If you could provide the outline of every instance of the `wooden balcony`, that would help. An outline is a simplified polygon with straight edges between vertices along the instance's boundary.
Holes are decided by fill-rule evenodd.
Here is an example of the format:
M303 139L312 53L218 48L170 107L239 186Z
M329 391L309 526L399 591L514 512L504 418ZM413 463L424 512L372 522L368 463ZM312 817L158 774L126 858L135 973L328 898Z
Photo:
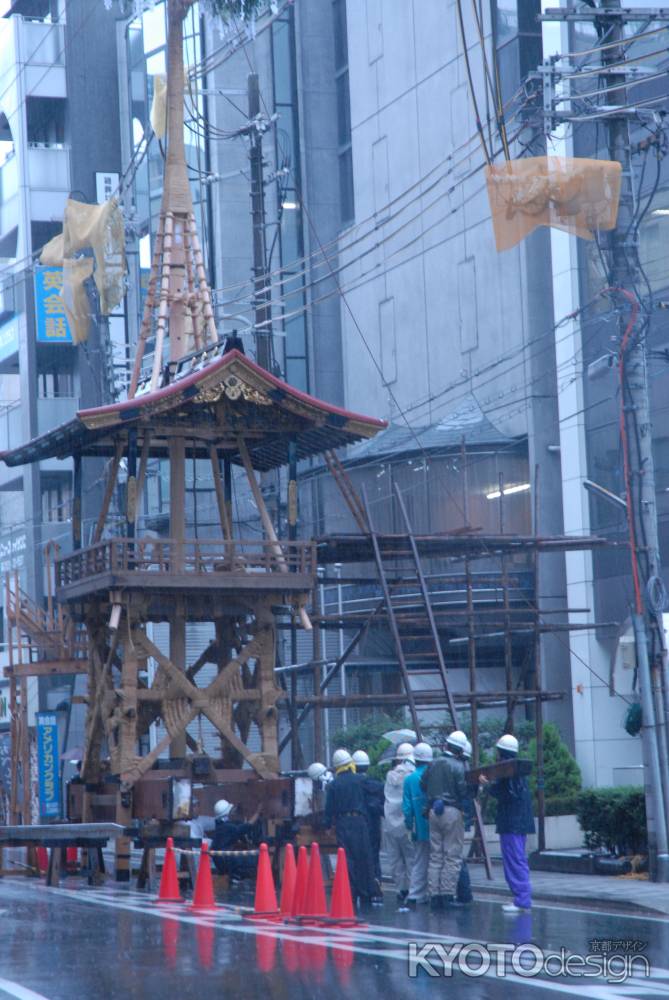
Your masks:
M204 591L304 592L313 588L316 572L316 550L313 542L291 541L186 539L179 541L151 538L117 538L106 540L56 561L56 585L58 600L71 600L110 589L126 589L191 592Z

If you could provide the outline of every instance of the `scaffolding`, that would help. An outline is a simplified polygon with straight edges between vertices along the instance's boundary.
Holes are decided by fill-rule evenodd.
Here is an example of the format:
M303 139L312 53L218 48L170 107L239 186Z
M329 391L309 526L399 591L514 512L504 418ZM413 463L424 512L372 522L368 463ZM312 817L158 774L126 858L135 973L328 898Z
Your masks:
M314 627L313 660L284 668L290 673L313 673L313 693L299 693L293 683L288 716L293 721L280 743L281 750L291 743L295 752L295 726L301 727L312 713L316 756L321 749L322 712L331 708L406 709L419 740L423 734L425 712L441 711L452 728L461 728L461 713L466 709L470 719L474 767L479 763L479 713L500 706L505 710L505 731L513 732L519 707L528 707L534 714L537 745L537 793L539 850L545 849L543 771L544 704L564 699L572 685L568 682L563 690L546 690L542 679L541 637L547 633L568 635L574 630L614 627L614 623L569 622L570 614L588 615L590 608L541 609L538 598L541 554L595 549L611 543L601 537L539 534L539 472L536 468L532 535L505 533L504 483L499 480L499 532L486 535L468 522L467 452L463 441L461 450L463 527L448 534L417 535L413 530L402 493L397 484L388 502L395 503L403 531L394 534L376 532L364 487L359 496L341 460L331 451L324 458L360 533L324 536L317 540L318 563L326 569L335 563L344 568L344 579L366 585L366 608L323 615L314 596L310 612ZM327 692L344 667L358 664L394 670L398 679L395 692ZM499 690L483 689L479 678L481 645L494 640L501 649L500 665L505 681ZM355 658L360 647L372 630L390 635L394 658ZM320 631L334 629L351 635L341 655L332 661L322 657ZM527 653L519 667L514 661L520 639ZM461 669L466 669L467 689L454 682ZM530 572L534 584L530 588L520 580ZM477 810L477 827L482 848L481 817ZM372 571L365 577L358 571L365 565ZM478 561L484 561L483 571L474 571ZM520 558L525 572L513 568ZM435 572L426 571L426 564L438 566ZM466 647L464 662L457 650ZM479 853L487 864L485 849ZM426 679L435 685L425 688Z

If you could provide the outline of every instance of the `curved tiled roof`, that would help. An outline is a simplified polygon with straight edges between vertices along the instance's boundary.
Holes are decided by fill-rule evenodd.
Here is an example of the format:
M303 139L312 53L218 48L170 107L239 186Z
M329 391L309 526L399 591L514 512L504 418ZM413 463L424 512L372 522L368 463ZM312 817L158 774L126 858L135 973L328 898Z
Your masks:
M246 438L255 468L264 471L286 463L289 440L296 440L299 459L372 437L387 426L384 421L354 413L320 400L289 385L267 371L236 349L209 361L203 361L202 356L194 356L191 370L183 372L166 386L121 402L79 411L73 419L19 447L0 454L0 458L11 467L54 457L62 458L75 454L105 454L118 432L133 426L150 427L154 421L169 419L187 424L199 408L211 409L218 401L225 400L230 416L230 426L212 419L208 429L220 427L221 436L241 434ZM253 434L245 433L252 424Z

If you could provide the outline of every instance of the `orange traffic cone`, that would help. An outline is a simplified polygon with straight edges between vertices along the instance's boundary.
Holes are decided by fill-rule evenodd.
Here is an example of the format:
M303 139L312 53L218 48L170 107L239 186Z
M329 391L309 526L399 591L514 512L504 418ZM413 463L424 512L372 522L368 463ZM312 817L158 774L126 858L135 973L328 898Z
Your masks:
M325 917L327 913L327 908L321 863L319 845L312 841L306 893L303 909L297 916L311 918L311 917L320 918Z
M296 866L293 845L288 843L285 850L285 855L281 891L280 912L283 917L290 916L292 909L292 905L295 891L296 877Z
M173 843L173 838L167 837L166 846L158 897L158 902L182 902L183 900L180 895L175 857Z
M345 925L351 925L359 922L355 916L349 879L346 855L344 848L339 847L337 854L337 861L332 890L330 917L330 921Z
M275 887L267 844L262 842L259 852L254 909L253 913L243 914L248 919L280 919L280 914L277 904Z
M206 839L202 841L200 859L196 880L192 903L193 909L206 910L216 909L211 868L211 862Z
M304 909L308 877L308 859L306 847L303 845L299 847L297 864L295 885L291 909L291 915L295 917L302 913Z

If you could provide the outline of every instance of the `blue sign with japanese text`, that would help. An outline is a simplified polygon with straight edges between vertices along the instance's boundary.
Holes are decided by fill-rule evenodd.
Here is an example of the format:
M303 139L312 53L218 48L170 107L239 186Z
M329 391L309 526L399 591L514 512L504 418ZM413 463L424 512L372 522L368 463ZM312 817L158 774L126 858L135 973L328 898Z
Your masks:
M60 818L59 746L57 718L54 712L37 712L36 717L38 774L40 819Z
M63 268L54 266L36 266L34 279L36 320L36 338L38 343L72 343L72 338L60 292L63 284Z

